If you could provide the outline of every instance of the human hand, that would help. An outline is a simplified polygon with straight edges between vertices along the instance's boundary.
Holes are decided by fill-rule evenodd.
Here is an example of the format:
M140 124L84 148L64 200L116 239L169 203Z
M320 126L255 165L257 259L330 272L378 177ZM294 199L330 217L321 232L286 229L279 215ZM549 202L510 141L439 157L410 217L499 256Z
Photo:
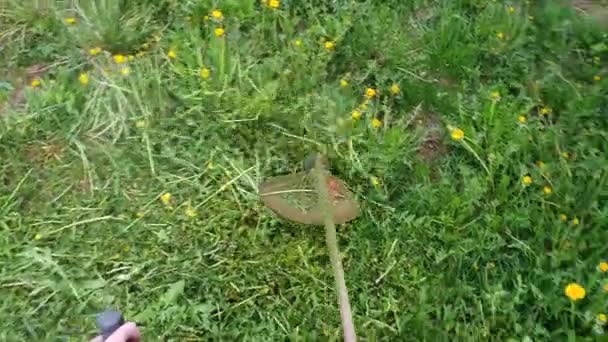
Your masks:
M118 328L114 333L104 340L103 340L102 336L98 336L89 342L140 342L140 332L135 323L131 322L127 322Z

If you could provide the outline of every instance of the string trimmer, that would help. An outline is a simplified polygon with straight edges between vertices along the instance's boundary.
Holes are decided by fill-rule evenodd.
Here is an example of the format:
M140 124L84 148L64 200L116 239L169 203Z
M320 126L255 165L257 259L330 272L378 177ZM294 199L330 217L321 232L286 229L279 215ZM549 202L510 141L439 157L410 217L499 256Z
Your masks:
M327 169L327 158L319 154L315 154L308 157L304 162L304 171L293 174L274 177L260 185L260 196L265 205L278 215L289 220L305 224L325 226L326 242L334 273L345 342L351 342L356 341L356 337L342 264L338 248L335 225L347 222L357 217L359 213L358 205L343 181L331 175Z

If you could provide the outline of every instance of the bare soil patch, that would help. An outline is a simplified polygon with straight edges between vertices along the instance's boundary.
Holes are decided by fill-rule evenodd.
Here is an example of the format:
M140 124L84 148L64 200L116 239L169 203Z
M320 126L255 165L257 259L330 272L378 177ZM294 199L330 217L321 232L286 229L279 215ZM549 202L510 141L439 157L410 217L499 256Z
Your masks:
M0 104L0 115L5 114L10 109L15 109L22 108L25 104L26 100L25 95L25 90L34 79L39 78L48 70L47 66L40 64L36 64L26 68L23 70L9 70L5 73L13 86L13 92L9 95L7 100Z
M411 125L413 129L421 132L422 136L417 151L420 159L428 163L435 162L447 154L447 147L444 142L445 130L442 122L436 113L428 111L423 111L417 115Z

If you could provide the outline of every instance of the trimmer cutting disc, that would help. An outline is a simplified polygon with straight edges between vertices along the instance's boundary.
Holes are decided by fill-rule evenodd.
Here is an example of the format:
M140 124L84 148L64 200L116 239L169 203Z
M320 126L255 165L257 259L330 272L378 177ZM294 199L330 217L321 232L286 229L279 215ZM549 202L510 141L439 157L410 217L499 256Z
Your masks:
M323 225L324 221L323 211L318 205L318 195L314 185L314 177L305 171L293 174L274 177L260 184L260 195L263 203L281 217L300 223L315 225ZM359 209L357 203L343 181L329 174L326 178L331 201L331 211L333 215L334 223L339 224L347 222L359 216Z

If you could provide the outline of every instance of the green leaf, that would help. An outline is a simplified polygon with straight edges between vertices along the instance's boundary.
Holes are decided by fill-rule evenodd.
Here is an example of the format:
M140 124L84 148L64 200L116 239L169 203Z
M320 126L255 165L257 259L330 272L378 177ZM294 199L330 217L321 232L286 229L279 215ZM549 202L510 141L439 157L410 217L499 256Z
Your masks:
M178 297L184 292L185 282L183 279L172 284L167 291L163 296L161 300L165 305L171 304L176 302Z
M595 53L599 53L603 52L608 51L608 45L605 44L607 43L602 42L600 43L598 43L591 46L591 50Z
M102 279L94 279L92 280L88 280L84 281L81 285L84 289L93 290L99 289L104 287L106 285L106 281Z

